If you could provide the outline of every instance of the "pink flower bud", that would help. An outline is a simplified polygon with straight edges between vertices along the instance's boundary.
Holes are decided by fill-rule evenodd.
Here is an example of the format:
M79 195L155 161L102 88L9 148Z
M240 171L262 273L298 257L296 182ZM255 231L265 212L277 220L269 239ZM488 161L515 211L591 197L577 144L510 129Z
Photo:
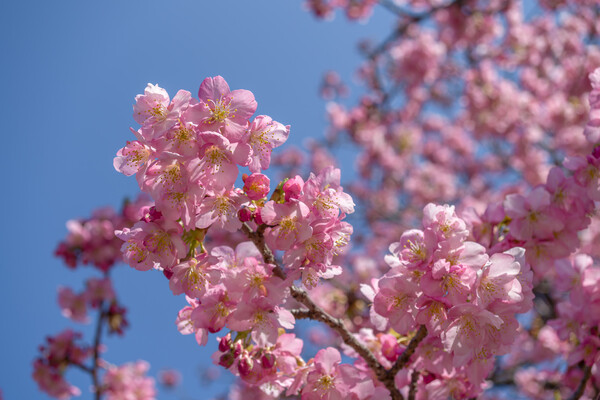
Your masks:
M252 371L254 364L253 359L248 356L244 356L246 357L241 358L238 364L238 370L241 376L245 376L249 375Z
M109 327L109 333L116 333L122 336L123 332L123 329L129 325L128 321L125 316L126 312L126 308L120 306L115 302L113 301L110 306L107 315Z
M398 344L397 339L393 335L385 334L380 337L380 339L382 346L381 350L384 357L390 361L394 362L397 358L401 351Z
M266 369L270 369L274 366L276 361L276 357L271 353L264 353L261 358L261 362L262 366Z
M253 215L252 216L252 211L248 208L246 207L244 207L240 209L238 213L238 217L241 222L247 222L251 220Z
M231 335L229 334L228 334L220 339L218 349L219 347L219 351L224 352L229 351L231 348L232 341L231 340Z
M241 342L239 341L237 341L234 345L234 350L233 348L234 356L237 358L243 351L243 347Z
M158 378L160 383L168 389L176 387L181 381L181 375L178 371L171 369L163 370L159 372Z
M258 173L254 173L246 178L244 185L244 190L249 198L252 200L259 200L267 196L270 190L270 181L268 177L262 174Z
M230 368L233 364L235 360L235 355L231 352L229 352L222 355L219 360L219 365L220 365L226 368Z
M265 222L262 220L261 213L261 208L257 208L254 214L254 221L259 225L263 224Z
M162 218L162 214L161 212L157 210L155 206L153 206L149 208L147 212L144 212L142 219L144 221L149 223L152 222L156 221Z
M435 380L436 378L437 377L433 374L427 373L423 375L422 375L424 384L427 384Z
M303 180L300 176L296 175L295 177L287 180L283 186L283 190L285 194L285 201L288 201L292 199L297 199L301 196L304 184Z
M166 268L164 269L163 270L163 274L169 281L173 275L173 273L171 269Z

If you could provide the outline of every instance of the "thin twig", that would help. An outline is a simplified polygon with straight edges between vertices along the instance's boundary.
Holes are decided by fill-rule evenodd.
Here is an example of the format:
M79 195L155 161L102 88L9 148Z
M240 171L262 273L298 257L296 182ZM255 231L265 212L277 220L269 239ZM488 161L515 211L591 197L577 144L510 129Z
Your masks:
M591 376L591 372L592 366L586 366L584 369L584 376L582 380L576 390L573 394L569 399L570 400L576 400L580 399L582 395L583 395L588 382Z
M309 309L303 312L311 319L321 321L337 332L341 336L343 341L355 350L362 357L378 376L384 376L386 372L385 368L379 363L371 351L362 344L358 340L346 327L341 320L333 317L315 303L310 298L305 290L291 285L291 296Z
M99 307L99 311L96 328L94 340L93 355L93 364L91 370L91 372L94 390L94 400L100 400L102 391L99 385L98 368L99 367L98 362L100 350L100 345L103 322L104 322L106 315L104 308L104 302L102 302Z
M396 361L392 368L388 372L392 379L395 377L396 373L405 367L410 359L410 358L414 353L418 345L427 335L427 329L425 325L421 325L414 337L412 338L404 352L400 356Z
M93 369L85 365L78 363L70 362L70 365L72 365L87 373L92 374L93 374Z
M295 310L290 310L295 319L310 319L311 317L311 313L309 310L293 309Z
M311 319L323 322L339 334L344 342L353 349L364 359L367 364L374 372L379 380L386 386L390 393L393 400L404 400L402 395L396 387L393 379L389 379L388 371L379 363L371 351L361 343L358 340L346 327L339 319L333 317L312 301L305 290L296 287L292 285L290 289L292 297L309 309L301 313Z
M419 344L427 334L426 326L421 326L403 353L389 371L385 369L370 350L359 341L348 329L341 320L333 317L311 300L306 291L291 284L290 293L295 300L307 307L307 310L292 310L293 315L297 318L317 320L326 324L340 335L344 343L351 347L361 356L377 377L386 387L390 392L392 400L404 400L403 396L396 387L394 380L396 373L406 365ZM259 226L257 231L253 231L248 224L243 223L242 230L253 242L264 257L265 262L275 265L274 274L282 279L286 279L286 274L278 264L272 252L267 245L263 235L266 225Z
M420 372L414 369L411 375L411 380L409 390L408 400L415 400L416 392L417 388L417 384L420 376Z
M409 27L413 24L418 23L424 20L431 18L434 14L443 9L447 9L456 6L460 7L465 0L455 0L448 3L433 7L421 13L412 13L398 7L386 0L380 0L380 4L400 18L404 19L400 25L374 50L369 54L368 58L373 59L386 50L388 46L398 38L405 34Z
M277 263L273 253L267 245L263 234L265 230L268 226L263 224L258 227L256 232L252 230L248 224L244 222L242 225L242 230L253 242L257 248L263 256L265 262L269 264L275 265L273 272L275 275L284 280L286 279L285 273Z

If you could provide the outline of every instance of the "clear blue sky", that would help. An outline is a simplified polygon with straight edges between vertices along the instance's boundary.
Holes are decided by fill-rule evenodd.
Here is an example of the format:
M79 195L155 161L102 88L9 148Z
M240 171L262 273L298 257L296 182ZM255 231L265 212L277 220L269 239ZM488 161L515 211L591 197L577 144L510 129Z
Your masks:
M93 209L107 204L117 208L124 197L137 194L136 181L116 173L111 164L116 150L132 137L127 127L136 125L131 117L133 99L150 81L166 88L172 96L180 87L195 93L206 76L223 75L233 89L243 88L253 91L259 104L257 113L271 115L274 119L292 126L290 141L300 145L307 136L319 137L325 129L324 103L316 93L322 72L329 69L339 70L346 80L351 79L360 60L354 44L363 37L382 38L391 27L391 18L381 9L367 25L347 22L339 15L333 23L318 21L302 9L302 0L199 0L55 1L1 1L0 5L1 103L3 154L0 165L4 177L0 199L3 227L1 231L0 330L0 387L6 400L45 399L31 379L31 363L46 335L77 325L61 317L56 301L57 286L67 284L80 291L85 277L93 274L92 269L70 271L51 255L57 243L66 234L65 223L68 219L88 216ZM192 337L178 335L174 323L177 311L186 303L183 297L174 297L160 273L140 273L121 265L113 276L122 302L128 307L131 327L123 338L109 340L105 359L116 364L143 358L152 363L151 375L166 367L180 367L184 374L184 388L191 398L202 399L224 390L216 384L204 389L196 378L198 367L206 364L215 347L212 341L206 350L197 346ZM74 372L68 379L81 385L84 399L91 398L88 378ZM91 325L83 328L90 339Z

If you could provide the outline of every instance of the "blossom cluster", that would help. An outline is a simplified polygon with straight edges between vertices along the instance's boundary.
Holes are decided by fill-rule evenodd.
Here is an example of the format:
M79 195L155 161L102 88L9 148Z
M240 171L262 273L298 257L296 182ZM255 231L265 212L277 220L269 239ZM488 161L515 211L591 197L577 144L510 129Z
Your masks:
M416 354L420 359L415 362L431 373L428 385L436 386L439 380L457 379L462 382L463 393L457 389L454 397L476 396L494 363L494 356L506 353L516 336L517 321L514 315L529 310L532 305L532 273L525 262L523 249L517 247L502 253L488 255L485 246L467 240L469 233L463 220L457 217L453 207L430 204L424 208L423 230L412 229L405 232L397 243L390 245L391 254L385 258L391 269L382 277L373 281L373 286L363 286L363 292L372 300L371 321L380 330L392 329L402 336L414 331L421 325L427 328L428 335Z
M107 272L114 265L122 260L120 248L122 243L114 234L115 230L131 226L142 218L151 204L147 196L140 196L132 202L126 201L120 213L115 212L112 208L102 208L95 211L89 219L68 220L67 225L68 234L64 240L60 242L55 251L56 256L62 258L65 264L71 268L76 268L78 264L90 264L102 272Z
M246 382L278 386L280 391L294 381L302 342L283 332L294 327L295 319L289 310L290 284L299 279L307 289L316 286L320 279L329 279L342 273L342 268L334 262L349 242L353 227L342 219L354 210L354 203L340 185L340 170L329 166L305 179L298 175L281 181L271 193L270 178L261 173L270 166L271 150L287 140L289 128L262 114L250 120L257 106L252 93L245 90L231 91L222 77L206 78L200 87L196 101L189 92L179 91L171 101L165 90L150 84L144 94L136 97L133 117L143 126L134 133L137 139L118 151L114 167L126 175L135 175L141 190L149 194L155 203L134 226L116 230L116 235L124 242L122 246L123 259L132 267L141 271L160 269L169 280L169 286L174 295L185 294L189 304L180 311L176 322L182 334L194 334L199 344L206 345L209 334L226 328L244 338L233 342L230 337L221 346L218 362L240 375ZM258 249L256 241L235 242L235 236L231 234L225 246L205 247L214 242L207 239L214 231L234 234L240 230L251 237L261 236L264 248ZM247 167L251 173L242 175L243 187L235 187L240 167ZM280 256L285 269L277 265L271 250ZM297 392L306 382L298 380L294 387Z
M81 334L76 333L70 330L66 330L55 336L46 338L46 345L40 347L41 356L34 361L34 366L33 377L36 381L41 389L49 395L58 399L67 399L81 394L80 389L69 384L64 378L64 374L68 366L72 364L81 365L92 355L92 349L86 346L82 346L76 342L81 338Z
M328 305L330 310L347 307L343 317L362 331L374 328L361 321L352 298L354 280L373 286L368 277L391 266L377 261L388 246L390 236L405 237L419 218L423 203L452 203L469 231L467 240L480 244L489 256L488 263L517 247L525 250L519 262L533 285L520 285L529 308L535 295L534 308L518 321L503 325L514 344L499 342L492 354L510 353L489 376L486 385L533 398L596 398L600 381L596 336L600 328L595 293L600 226L597 214L599 119L600 51L597 24L598 2L580 1L478 1L397 0L379 2L398 16L394 30L380 44L363 43L365 61L358 71L367 91L351 108L338 99L327 104L331 127L320 148L329 151L348 137L358 148L359 177L349 189L364 212L365 240L359 253L351 261L357 271L334 286L342 304ZM410 287L413 301L443 293L444 319L459 297L449 289L431 287L447 269L436 270L434 262L430 268L411 266L420 276L403 278L419 285ZM420 325L427 326L429 334L415 353L432 340L432 327L416 319L426 304L410 302L410 313L390 313L397 321L373 319L387 329L407 329L410 338ZM449 397L450 380L441 382L448 370L429 367L416 392L433 396L435 386L441 399ZM466 291L469 307L479 306L479 271L474 279L466 274L460 288ZM440 364L451 363L457 356L443 339L451 337L438 328L435 346L451 354ZM387 274L383 291L403 287ZM314 2L313 13L327 9L321 5L336 2ZM403 242L399 249L392 247L393 257L402 260ZM424 229L419 231L425 247L432 246ZM461 388L453 397L467 396L470 387ZM504 318L493 303L485 309ZM385 313L383 305L375 303L371 310ZM491 364L479 368L487 375ZM338 3L348 11L350 2ZM424 371L418 360L414 370ZM331 101L331 90L322 96ZM393 260L392 269L402 265Z
M103 377L103 389L106 394L106 400L122 400L126 399L143 400L151 400L156 398L156 393L154 379L146 376L149 366L148 362L142 361L138 361L134 363L128 363L121 366L108 366L107 371Z
M270 179L260 172L269 167L272 149L281 145L288 138L289 128L262 114L249 121L257 106L251 91L231 90L222 77L206 78L198 91L199 100L194 100L189 92L179 91L171 102L165 90L153 85L148 86L144 94L136 97L133 116L142 126L135 134L138 140L130 142L118 152L114 162L115 168L126 175L135 174L141 189L154 199L155 205L147 216L132 227L117 231L117 236L125 242L122 248L124 260L137 270L161 269L171 279L178 280L170 286L181 285L180 275L189 274L188 270L207 263L194 259L196 248L203 242L208 228L219 229L232 233L239 231L244 223L266 226L265 237L271 249L284 251L284 262L294 273L302 275L306 285L314 285L319 277L329 278L340 273L340 268L332 264L334 255L346 245L353 228L341 219L355 210L353 201L340 185L340 170L331 168L312 175L305 181L298 175L279 184L269 201ZM248 167L252 175L244 175L244 188L235 187L240 167ZM213 282L222 281L215 276ZM197 289L196 298L202 289Z
M109 274L111 270L117 263L122 262L121 252L122 242L114 234L115 229L130 227L149 212L151 204L147 196L139 196L134 202L126 201L119 213L108 207L96 210L90 218L67 221L68 236L56 247L55 255L63 259L67 267L76 269L78 265L92 264L102 277L90 277L85 282L84 289L78 292L69 287L59 287L58 292L58 304L64 317L76 322L86 324L91 322L90 313L97 313L98 333L107 330L109 334L115 333L122 335L128 324L126 308L119 302ZM83 333L67 330L58 335L47 339L48 344L40 347L40 357L35 360L33 378L41 389L52 397L64 399L81 394L81 390L69 384L65 379L65 373L73 367L92 375L100 376L100 370L108 368L100 357L102 344L83 344ZM123 398L115 388L111 393L112 398ZM100 393L104 393L105 387L93 388ZM148 399L155 397L147 396L139 399ZM129 395L125 398L138 399Z

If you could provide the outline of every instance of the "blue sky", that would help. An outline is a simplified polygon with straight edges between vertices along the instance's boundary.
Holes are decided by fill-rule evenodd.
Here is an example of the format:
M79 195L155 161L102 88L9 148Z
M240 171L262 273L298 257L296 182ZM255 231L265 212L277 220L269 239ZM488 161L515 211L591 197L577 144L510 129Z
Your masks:
M102 1L23 1L0 2L0 48L2 137L5 153L0 159L4 180L0 203L4 226L0 234L1 261L0 308L2 319L0 355L0 387L6 399L45 399L31 379L31 363L44 337L70 327L81 327L61 317L56 301L57 286L69 285L79 292L85 278L95 273L89 268L70 271L51 255L56 245L66 232L65 223L70 218L87 217L94 208L106 205L118 207L125 196L133 197L138 192L135 180L118 174L111 165L115 153L131 137L128 127L136 125L131 116L133 98L150 82L160 84L173 96L180 87L194 93L205 76L223 75L233 89L243 88L253 91L258 102L258 111L292 127L290 142L301 145L306 137L320 137L326 128L324 102L319 98L317 89L322 73L330 68L339 71L345 80L351 80L360 61L355 45L360 38L383 38L391 26L391 17L381 9L368 24L348 23L339 15L334 22L317 21L302 9L302 0L223 0L219 1L175 0L168 2L152 0ZM223 392L223 385L202 386L197 377L198 366L210 364L209 357L217 346L197 347L193 338L179 335L173 322L179 309L186 303L183 297L173 297L162 274L136 272L123 265L115 270L114 279L121 301L128 307L131 327L123 338L109 339L105 359L116 364L139 359L149 360L152 374L166 367L179 367L184 375L184 388L190 398L200 399ZM67 377L81 386L84 399L91 398L88 378L76 372ZM90 339L91 325L82 329Z

